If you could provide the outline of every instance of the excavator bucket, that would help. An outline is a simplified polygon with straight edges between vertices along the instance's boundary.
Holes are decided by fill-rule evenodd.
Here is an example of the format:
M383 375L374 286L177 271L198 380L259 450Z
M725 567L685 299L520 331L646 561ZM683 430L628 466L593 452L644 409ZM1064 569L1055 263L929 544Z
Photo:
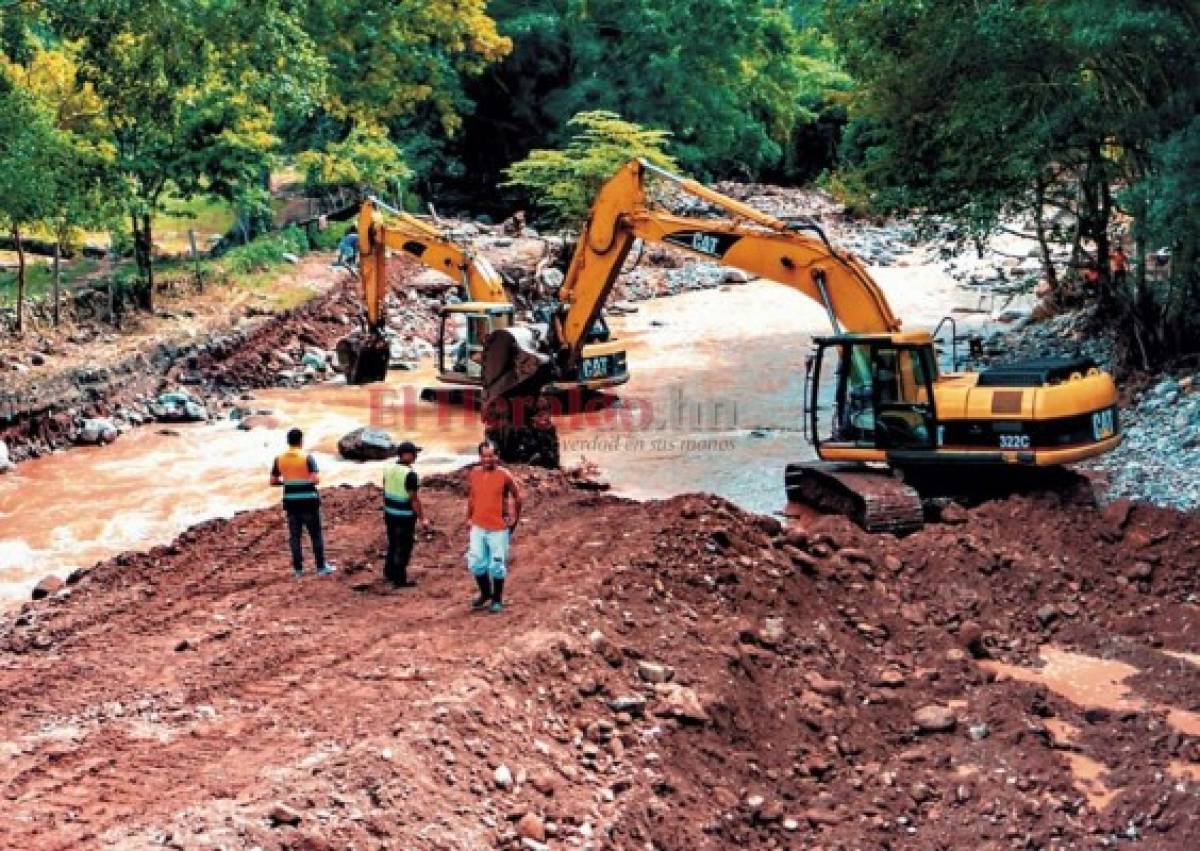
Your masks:
M495 330L486 340L482 354L482 383L486 400L482 413L486 437L495 445L502 460L512 463L523 463L555 468L559 463L559 447L556 429L542 391L553 378L552 358L539 350L537 333L528 327L516 326Z
M347 384L358 385L382 381L386 379L390 358L390 348L386 340L380 335L355 333L339 341L336 348L336 356L346 378Z
M482 382L485 395L490 398L536 397L553 378L551 358L539 350L536 333L528 327L515 326L496 330L486 340L482 354Z

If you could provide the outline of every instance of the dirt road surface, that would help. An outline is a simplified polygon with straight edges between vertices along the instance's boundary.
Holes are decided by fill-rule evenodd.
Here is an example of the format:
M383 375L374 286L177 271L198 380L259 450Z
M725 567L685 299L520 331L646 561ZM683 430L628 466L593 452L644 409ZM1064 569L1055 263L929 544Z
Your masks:
M1098 848L1121 842L1157 849L1200 848L1200 688L1193 653L1200 621L1193 594L1200 553L1200 518L1145 507L1067 508L1053 498L1020 498L961 512L902 541L865 534L832 517L792 530L706 495L643 504L573 489L560 473L521 471L529 511L516 539L508 609L499 616L470 613L461 476L432 477L425 491L437 532L419 542L413 591L387 592L376 582L384 544L378 488L326 491L324 509L336 577L291 579L281 512L271 508L197 526L168 546L102 563L53 596L27 605L0 626L0 847L16 849L141 848L393 848L397 849L582 848ZM1075 662L1058 681L1051 663Z

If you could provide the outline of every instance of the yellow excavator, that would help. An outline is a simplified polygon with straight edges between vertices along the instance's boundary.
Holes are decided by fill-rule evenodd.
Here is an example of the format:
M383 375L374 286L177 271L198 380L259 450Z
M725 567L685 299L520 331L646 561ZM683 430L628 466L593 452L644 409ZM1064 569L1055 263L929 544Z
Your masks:
M357 222L360 253L360 281L366 317L366 330L339 341L337 355L350 384L363 384L385 379L390 352L383 333L385 320L384 300L388 291L387 258L389 250L403 252L428 267L443 272L459 284L467 300L445 305L440 311L440 327L436 351L439 382L456 387L485 387L492 396L508 393L507 381L517 381L522 370L540 371L555 358L545 326L538 323L519 324L515 319L516 309L505 288L502 277L482 253L460 243L440 227L370 197L361 204ZM573 369L560 371L544 386L548 391L598 390L624 384L628 379L625 345L612 337L602 315L598 315L583 340ZM498 378L485 370L483 356L484 344L493 338L493 363L503 347L504 375ZM535 313L552 313L551 306L535 306Z
M847 514L868 530L904 533L923 523L923 497L939 487L957 495L992 479L1003 485L1036 486L1048 470L1047 482L1065 465L1107 452L1120 443L1116 383L1087 359L1040 358L972 372L941 373L934 333L903 330L877 283L853 255L834 248L820 227L811 221L784 221L639 159L623 166L599 192L580 236L548 328L552 358L545 363L522 359L520 341L492 335L483 352L484 391L493 396L533 395L560 375L576 375L586 340L636 239L669 245L798 290L825 308L834 333L814 339L806 376L804 429L821 461L787 465L785 485L790 499L822 511ZM721 218L680 217L652 203L645 188L652 175L722 211Z

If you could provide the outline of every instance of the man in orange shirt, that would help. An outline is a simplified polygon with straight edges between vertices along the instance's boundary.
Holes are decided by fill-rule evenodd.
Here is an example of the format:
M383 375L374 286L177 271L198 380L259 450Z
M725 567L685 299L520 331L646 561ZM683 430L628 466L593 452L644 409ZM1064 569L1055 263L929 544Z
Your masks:
M1129 261L1128 256L1120 243L1117 243L1115 247L1110 254L1110 272L1114 283L1118 285L1125 285L1129 269Z
M480 594L471 606L478 611L488 607L492 613L501 613L511 533L519 521L522 507L521 494L510 472L499 465L496 450L489 442L482 442L478 448L480 461L468 474L467 518L470 530L467 564L477 583Z

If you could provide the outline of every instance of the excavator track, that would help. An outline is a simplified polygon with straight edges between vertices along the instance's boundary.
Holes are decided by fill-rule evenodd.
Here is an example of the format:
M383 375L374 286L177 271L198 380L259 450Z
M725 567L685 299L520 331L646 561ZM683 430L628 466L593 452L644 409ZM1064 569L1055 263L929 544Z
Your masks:
M921 529L924 521L921 494L886 471L874 471L860 466L818 462L788 464L785 473L785 485L789 501L804 505L823 513L845 515L869 532L902 535Z

